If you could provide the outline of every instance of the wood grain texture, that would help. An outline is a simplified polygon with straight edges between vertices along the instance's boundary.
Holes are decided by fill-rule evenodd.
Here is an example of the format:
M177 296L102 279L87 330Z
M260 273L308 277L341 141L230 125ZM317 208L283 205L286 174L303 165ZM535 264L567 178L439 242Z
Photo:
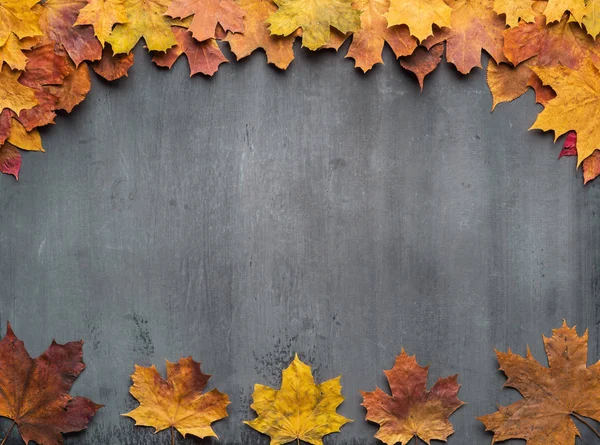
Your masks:
M110 85L95 78L91 96L71 114L43 133L47 155L25 153L19 184L7 176L0 176L0 323L10 322L33 356L45 350L53 336L60 342L83 338L86 368L71 392L105 404L86 433L67 437L67 445L159 445L170 440L119 416L137 405L128 392L134 363L164 368L164 361L192 355L212 377L210 385L230 394L229 418L213 426L225 445L268 445L268 440L240 422L253 416L249 407L254 382L278 388L281 373L296 353L313 367L318 382L341 374L345 401L338 412L356 421L325 440L328 445L374 445L376 426L365 422L359 391L386 385L382 369L390 369L402 347L430 366L431 377L460 373L460 398L468 403L451 418L456 430L448 444L489 444L492 438L473 417L495 411L496 404L516 400L516 395L500 389L505 379L497 370L494 348L524 353L528 343L537 359L544 360L541 337L566 320L590 330L590 361L599 359L600 182L583 188L573 159L559 161L550 135L527 131L538 111L532 93L489 114L492 101L481 69L464 79L446 65L428 77L421 95L416 79L402 72L388 50L385 64L362 76L350 61L330 52L313 54L297 48L298 58L284 74L266 65L262 54L222 66L215 78L189 77L186 64L180 60L171 72L155 68L141 50L128 78ZM586 432L581 444L597 440ZM15 433L8 444L20 444Z

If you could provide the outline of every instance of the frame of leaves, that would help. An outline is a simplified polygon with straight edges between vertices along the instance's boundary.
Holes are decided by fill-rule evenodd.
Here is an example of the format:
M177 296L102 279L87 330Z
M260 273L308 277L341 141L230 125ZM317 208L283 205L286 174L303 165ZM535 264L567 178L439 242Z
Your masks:
M338 48L348 39L352 39L346 56L354 59L356 67L366 72L382 61L381 53L386 43L391 47L401 66L415 74L422 89L425 77L439 65L443 57L464 75L481 66L481 52L485 50L491 57L487 70L488 84L493 97L493 106L519 97L531 87L535 91L536 101L545 107L531 128L554 132L556 137L568 133L560 156L577 156L586 183L600 174L600 129L593 118L600 113L600 45L596 39L600 32L600 0L0 0L0 171L18 177L22 161L20 150L44 151L38 128L53 123L58 110L69 112L86 97L91 88L90 69L109 81L125 76L135 60L131 51L142 38L157 65L169 68L185 53L192 75L200 73L211 77L227 59L220 50L219 42L227 42L237 59L246 57L261 47L270 63L285 71L294 58L293 43L297 37L307 49Z

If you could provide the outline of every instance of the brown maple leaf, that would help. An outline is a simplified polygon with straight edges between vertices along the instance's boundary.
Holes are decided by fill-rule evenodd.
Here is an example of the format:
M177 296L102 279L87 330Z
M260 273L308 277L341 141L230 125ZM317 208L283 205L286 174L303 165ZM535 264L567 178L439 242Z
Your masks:
M428 367L422 367L418 365L415 356L408 356L403 349L391 370L384 371L390 386L392 395L390 396L379 388L372 392L361 392L364 400L362 404L367 410L366 419L381 425L375 437L388 445L393 445L397 443L406 444L415 436L429 444L432 439L445 441L447 437L454 432L453 427L449 420L450 415L464 404L457 396L460 386L457 382L458 375L445 378L440 378L428 392L427 385Z
M530 445L550 444L555 445L574 445L579 432L571 417L575 417L587 423L585 418L590 418L600 422L600 362L587 368L588 342L587 330L580 338L575 327L571 328L564 322L561 328L555 329L551 338L543 337L549 367L545 367L535 360L528 348L526 357L513 354L510 349L505 353L496 351L500 367L508 379L504 386L515 388L524 398L508 406L500 406L498 412L478 418L484 423L486 430L494 432L494 442L512 439L523 439Z
M102 46L95 36L93 27L89 25L83 25L74 26L81 9L88 4L86 0L47 0L42 5L38 5L40 12L40 26L47 40L62 44L70 57L77 66L85 60L92 61L100 59L102 54Z
M133 52L126 54L113 54L112 48L107 44L103 50L103 54L101 59L90 64L95 73L109 81L113 81L125 76L127 76L128 70L133 66L134 60L134 56Z
M412 54L406 57L401 57L400 64L403 68L412 72L416 75L422 92L424 85L424 78L429 74L435 70L440 63L444 50L444 43L441 42L428 49L422 46L418 46Z
M167 50L165 54L158 53L153 56L153 62L162 67L171 68L175 62L182 54L186 55L190 69L190 76L199 73L206 75L211 76L217 71L220 64L229 62L222 53L214 38L208 39L200 42L193 38L192 33L185 28L173 26L172 29L178 44Z
M244 32L244 11L234 0L173 0L165 14L175 18L184 18L194 15L189 28L194 38L200 42L209 39L214 38L217 25L220 25L225 31L238 32Z
M6 335L0 342L0 416L9 418L18 426L20 434L26 444L33 441L40 445L63 445L62 433L74 432L83 430L101 406L88 399L80 397L72 397L69 392L74 382L84 369L82 345L82 341L60 345L53 341L49 348L39 357L32 359L27 352L22 341L18 340L9 324ZM8 150L15 154L9 144Z

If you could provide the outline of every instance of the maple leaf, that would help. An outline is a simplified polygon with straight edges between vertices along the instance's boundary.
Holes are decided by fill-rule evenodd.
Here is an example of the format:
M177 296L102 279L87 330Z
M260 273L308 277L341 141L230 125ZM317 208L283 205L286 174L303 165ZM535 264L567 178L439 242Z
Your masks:
M30 151L44 151L42 144L41 137L38 130L35 129L28 132L25 128L16 118L12 118L9 133L7 140L9 143L20 149Z
M440 62L444 51L444 43L439 43L428 49L422 46L418 46L412 54L406 57L401 58L400 65L404 68L414 73L417 77L421 91L423 90L425 77L436 69Z
M578 136L578 165L586 158L592 154L596 148L600 148L600 130L591 116L597 116L600 112L600 72L595 64L588 60L577 71L561 65L552 67L533 67L534 72L538 75L544 84L549 86L556 92L557 96L547 104L545 109L541 111L531 128L546 131L554 130L555 139L571 130L576 131Z
M127 15L125 9L124 0L89 0L88 4L80 10L75 25L91 25L94 29L94 33L103 46L110 33L114 25L118 23L123 23L127 21Z
M506 19L506 23L510 28L517 26L520 20L524 22L531 22L535 19L536 14L533 8L533 4L535 0L494 0L494 4L493 8L496 13L505 15Z
M386 41L392 48L396 57L407 56L411 54L417 46L417 42L406 25L399 25L388 27L388 21L384 15L390 4L390 0L355 0L353 7L361 11L361 28L353 34L352 41L346 56L355 59L355 66L366 72L378 63L383 63L382 51Z
M0 0L0 46L5 44L6 41L11 34L15 34L20 39L28 37L38 36L42 34L38 21L38 14L32 9L40 0Z
M395 443L406 444L415 436L429 444L432 439L445 441L454 431L449 419L450 415L464 404L457 396L460 386L457 382L457 375L439 379L431 390L427 391L427 383L428 367L422 367L418 365L415 356L408 356L403 349L401 353L397 358L392 369L384 372L389 383L392 395L390 396L379 388L371 392L361 392L364 400L362 404L367 410L366 419L381 425L375 437L388 445L394 445Z
M584 185L586 184L600 175L600 150L595 150L590 156L585 159L582 164ZM566 156L577 156L577 136L576 132L570 131L565 139L563 148L559 154L559 158Z
M217 71L220 64L228 61L222 53L215 39L210 39L200 42L193 38L191 32L184 28L174 26L172 29L177 41L177 45L169 49L163 54L155 54L152 59L158 66L171 68L180 55L185 54L187 58L190 69L190 76L199 73L206 75L211 76Z
M94 62L90 65L96 74L97 74L109 81L113 81L122 77L127 76L128 71L134 63L134 56L133 52L126 54L122 54L114 55L111 47L108 45L104 47L102 58L98 61Z
M281 36L270 35L266 22L267 18L278 9L273 0L239 0L239 5L244 11L244 33L228 33L224 40L229 43L231 50L235 55L238 60L248 56L258 48L262 48L265 52L268 62L276 66L281 69L286 69L294 58L293 45L293 41L297 36L297 32L285 37Z
M519 97L526 92L529 87L534 89L536 96L536 102L545 106L549 100L553 99L556 95L552 88L543 85L536 74L531 69L532 66L538 66L537 57L534 57L514 67L506 63L497 64L494 60L489 60L487 71L487 83L491 91L493 100L492 112L499 103L512 101Z
M5 109L0 112L0 145L4 143L7 139L10 134L10 131L12 123L12 117L14 113L10 109Z
M215 37L215 30L219 24L225 31L238 32L244 32L244 11L234 0L173 0L165 14L175 18L186 18L193 15L189 28L194 38L199 41L210 39Z
M547 25L545 17L539 14L533 23L520 23L517 27L504 31L504 53L510 62L516 65L534 56L538 56L538 65L545 66L552 66L561 64L574 69L579 67L584 60L591 58L598 60L598 48L592 38L583 31L577 23L569 22L569 16L564 16L561 21Z
M0 171L1 173L13 175L17 181L22 163L22 158L20 153L18 149L11 144L6 142L0 145Z
M600 33L600 0L588 0L585 4L585 8L583 12L583 17L579 20L585 27L588 33L595 39Z
M37 42L37 38L31 38L19 39L16 35L11 34L6 41L0 48L0 68L5 63L14 70L24 70L27 62L27 58L23 51L31 49Z
M135 371L132 376L133 384L130 389L130 394L139 401L140 405L129 413L122 415L135 419L136 425L154 427L157 433L170 427L173 438L173 429L179 431L184 437L188 434L201 438L212 436L217 437L210 424L227 416L226 407L230 403L228 396L214 389L206 393L202 393L211 375L202 374L199 363L189 357L180 359L178 363L166 362L167 379L165 381L154 366L148 367L135 366Z
M548 0L547 4L544 11L545 16L549 22L560 21L566 12L569 12L579 21L584 14L585 8L585 0Z
M454 64L459 72L467 75L474 67L481 67L481 51L486 50L492 57L498 63L506 60L503 53L503 38L502 33L505 28L505 21L493 9L492 0L448 0L448 4L453 8L450 28L443 28L423 42L423 46L430 48L435 44L446 40L446 57L447 61Z
M165 52L168 48L178 44L171 30L171 25L177 24L178 22L164 15L167 10L170 0L124 0L124 4L127 17L126 22L116 24L106 42L110 43L115 54L128 54L143 36L148 50Z
M252 409L257 413L259 417L245 423L256 430L271 437L271 445L282 445L295 440L300 440L315 445L322 445L323 436L335 432L339 432L340 427L351 421L337 413L336 409L344 400L341 394L340 376L317 385L314 380L310 367L301 361L296 354L290 366L283 371L281 388L277 390L257 383L254 388Z
M46 0L43 5L37 5L40 12L40 25L44 34L50 41L57 42L63 45L68 54L75 64L79 65L82 61L87 60L92 61L100 59L102 51L102 46L96 38L94 34L94 29L90 26L74 26L80 11L87 4L86 0Z
M0 342L0 416L12 419L19 429L20 435L26 444L33 441L40 445L63 445L62 433L76 432L85 429L91 419L102 406L82 397L72 397L69 392L73 383L85 368L83 361L82 341L60 345L53 341L47 350L36 359L32 359L27 352L22 341L18 340L9 324L6 335ZM14 150L8 145L8 150L14 154Z
M269 16L267 20L271 34L286 36L290 35L300 28L302 29L302 46L312 50L317 50L330 40L330 26L344 33L360 30L360 12L352 7L352 0L274 0L279 8L276 12Z
M415 36L420 42L433 34L433 25L440 27L449 27L451 23L451 17L452 9L442 0L391 0L389 10L385 15L390 26L397 25L408 25L411 35Z
M72 71L65 77L60 85L48 85L45 89L51 94L58 98L54 108L57 110L64 110L70 113L76 105L80 104L84 100L91 88L91 80L87 64L82 64L77 67L73 67Z
M600 381L600 362L587 368L587 351L588 335L587 330L581 338L574 327L570 329L564 321L562 327L554 330L551 338L543 337L544 344L550 367L545 367L535 360L528 348L526 357L513 354L509 349L507 353L496 351L500 367L508 379L504 386L515 388L524 398L508 406L500 406L498 412L478 418L484 423L486 430L494 432L494 442L507 440L513 438L523 439L530 445L546 444L561 445L574 445L576 436L580 435L571 416L581 419L587 417L600 421L600 398L598 392Z
M0 110L9 109L18 114L22 110L30 109L37 105L38 103L33 89L19 83L18 80L21 72L17 71L12 71L7 65L3 65L0 71Z

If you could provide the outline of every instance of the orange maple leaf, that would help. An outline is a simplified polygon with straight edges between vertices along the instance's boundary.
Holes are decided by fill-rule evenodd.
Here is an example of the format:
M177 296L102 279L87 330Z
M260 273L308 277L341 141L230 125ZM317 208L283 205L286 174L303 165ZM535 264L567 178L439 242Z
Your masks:
M384 371L390 386L391 397L379 388L372 392L361 392L364 400L362 404L367 410L366 419L379 424L380 428L375 436L387 445L406 444L415 436L429 444L432 439L445 441L454 431L449 419L450 415L464 404L457 396L460 386L457 382L457 375L439 379L431 390L427 391L427 383L428 367L422 367L418 365L415 356L408 356L403 349L391 370Z
M82 397L71 397L68 393L75 380L85 368L82 358L82 341L68 343L64 345L60 345L53 341L49 348L36 359L32 359L27 352L22 341L18 340L9 324L6 335L0 342L0 416L10 418L18 426L20 434L25 443L33 441L40 445L63 445L62 433L76 432L85 429L91 419L102 406ZM5 154L7 149L14 152L9 145L2 150Z
M496 352L501 369L508 378L505 386L518 390L524 398L508 406L501 406L497 412L479 418L484 424L487 430L494 432L494 442L512 439L523 439L529 444L573 445L579 432L571 417L576 417L586 423L585 417L600 421L600 362L587 368L588 342L587 330L580 338L575 328L569 328L565 321L561 328L555 329L551 338L542 337L550 367L545 367L535 360L528 348L526 357L513 354L509 348L508 353Z
M189 28L195 40L202 41L215 37L215 32L218 24L226 31L237 32L244 32L244 11L234 0L173 0L165 14L175 18L184 18L194 15Z
M177 45L167 50L165 54L157 53L153 57L153 62L162 67L171 68L175 62L182 54L186 55L190 69L190 76L199 73L206 75L211 76L217 71L220 64L228 62L219 47L215 39L211 38L200 42L193 38L192 33L185 28L173 26L172 30L177 41Z

